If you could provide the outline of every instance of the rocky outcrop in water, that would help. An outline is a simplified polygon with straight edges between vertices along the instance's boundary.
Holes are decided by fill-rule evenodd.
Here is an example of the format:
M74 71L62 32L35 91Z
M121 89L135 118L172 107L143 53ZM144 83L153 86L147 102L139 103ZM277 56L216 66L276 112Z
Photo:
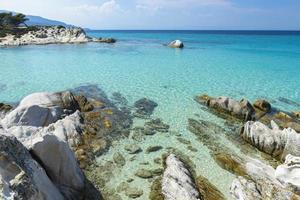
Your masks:
M255 118L255 111L253 107L249 101L244 99L237 101L233 99L226 97L218 97L214 98L207 95L201 95L203 96L198 96L194 99L198 102L205 105L210 108L215 112L220 114L224 114L230 116L232 116L238 119L246 121L251 120Z
M149 118L152 114L154 110L158 105L157 103L151 100L146 98L142 98L134 103L135 109L136 107L136 112L133 114L137 117L144 118Z
M0 130L0 188L0 199L29 199L50 200L55 199L59 200L63 200L64 198L60 192L53 183L48 176L45 171L39 163L31 156L29 152L14 136L4 132L4 130Z
M300 156L300 135L292 129L290 128L285 129L281 130L274 121L272 124L272 129L260 122L256 122L248 121L244 126L242 130L241 135L245 140L262 151L276 157L283 159L287 154L291 154L296 156Z
M184 46L183 42L179 40L175 40L171 42L168 44L169 47L174 48L183 48Z
M36 44L40 45L43 44L74 43L85 43L89 41L89 39L86 35L83 29L79 28L71 27L73 28L66 28L59 26L55 26L51 27L37 27L36 30L33 30L26 33L17 37L13 35L8 35L0 40L0 46L18 46L23 45Z
M165 200L180 200L184 199L191 200L198 200L203 199L200 195L199 191L197 189L194 181L192 175L186 167L184 163L177 158L174 154L172 154L167 157L166 162L166 168L163 175L162 182L162 192L165 198Z
M77 162L74 152L70 149L76 150L83 142L83 128L82 119L79 112L80 107L73 94L69 92L62 92L60 93L35 93L24 98L14 110L7 114L1 122L3 128L1 132L7 132L7 134L15 136L14 140L18 139L19 143L17 145L22 146L23 151L32 156L32 158L26 158L30 161L39 163L41 167L37 171L45 171L45 175L41 174L38 184L46 191L38 191L40 188L32 188L37 186L35 182L37 178L30 180L33 172L24 169L22 175L17 175L19 169L11 179L14 179L15 175L19 180L18 184L22 185L23 189L29 191L34 189L38 193L43 194L32 194L45 196L34 196L33 199L84 199L88 188L87 181ZM11 190L12 194L20 192L12 185L4 186L0 188L5 197L7 190ZM2 177L10 176L6 170L10 170L6 164L0 173ZM4 149L4 155L11 151L8 144L2 143L0 147ZM23 176L29 176L29 179L22 179ZM47 193L53 193L53 196L47 196ZM26 181L34 182L30 185ZM5 135L0 133L1 137Z

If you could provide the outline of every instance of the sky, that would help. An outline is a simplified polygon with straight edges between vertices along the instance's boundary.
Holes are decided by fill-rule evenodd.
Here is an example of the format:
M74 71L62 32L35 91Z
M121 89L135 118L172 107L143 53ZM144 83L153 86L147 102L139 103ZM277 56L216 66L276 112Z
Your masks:
M97 29L154 29L158 30L169 29L174 30L178 29L201 30L205 29L214 30L300 30L300 0L0 0L0 10L7 10L19 12L26 14L42 16L43 17L61 21L86 28Z

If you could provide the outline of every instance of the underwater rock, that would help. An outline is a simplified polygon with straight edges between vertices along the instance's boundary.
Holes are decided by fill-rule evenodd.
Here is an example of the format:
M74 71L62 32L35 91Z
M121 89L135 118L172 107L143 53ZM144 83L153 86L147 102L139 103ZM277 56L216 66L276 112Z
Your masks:
M65 115L70 114L74 112L78 109L78 105L72 93L68 92L62 92L60 93L36 93L26 96L15 109L5 116L5 117L1 122L4 128L9 128L13 126L18 126L22 125L31 126L43 127L55 122L60 119Z
M93 38L92 41L95 42L103 43L107 43L111 44L112 43L116 43L117 40L113 38Z
M116 152L115 154L114 152L113 158L114 162L119 166L124 166L126 163L126 161L122 154L118 152Z
M151 146L146 149L146 153L149 153L147 154L154 152L159 151L164 148L161 146Z
M198 96L194 99L198 102L207 106L213 110L214 112L222 114L226 114L235 118L246 121L251 120L255 118L255 111L253 107L249 101L244 99L237 101L233 99L226 97L219 97L213 98L215 97L210 97L207 95L201 95L203 96Z
M162 194L161 183L162 178L158 178L154 180L151 186L151 190L149 195L149 199L152 200L164 200L164 195Z
M300 111L293 111L292 113L295 117L300 118Z
M152 171L150 170L144 169L140 169L134 174L137 176L141 178L148 179L153 177Z
M28 150L13 136L3 132L0 130L0 174L1 177L0 182L0 199L31 199L50 200L55 199L59 200L63 200L64 198L48 177L46 173L42 167L31 156Z
M10 109L11 111L13 107L10 105L2 103L0 103L0 112L2 112L6 113L10 111Z
M280 165L276 168L275 175L276 179L280 182L287 188L289 188L296 193L300 194L300 157L296 157L290 154L286 156L284 164Z
M152 114L154 110L158 105L157 103L151 100L146 98L142 98L134 103L134 107L136 108L136 113L135 111L134 116L142 118L147 118L152 115Z
M131 188L133 187L128 187L130 188L127 188L125 192L126 196L128 196L130 198L137 198L143 195L143 191L142 190L135 187Z
M271 122L272 130L268 127L260 122L255 122L249 121L243 126L241 133L242 138L260 150L275 157L280 157L282 160L287 154L291 154L296 156L300 156L300 147L299 149L300 141L300 135L292 129L290 128L285 129L281 130L279 128L275 122Z
M180 143L188 145L191 144L191 141L185 139L180 137L177 137L177 139Z
M257 100L256 100L253 105L254 107L262 111L267 112L271 111L271 105L268 101L261 99Z
M159 132L168 132L170 127L170 126L164 123L163 123L161 119L153 119L145 123L146 127L152 130Z
M134 144L129 144L125 146L125 150L129 152L129 154L136 154L142 151L142 150L138 145Z
M166 200L180 200L184 199L195 200L203 199L196 187L192 175L183 162L178 159L174 154L171 154L167 157L166 162L166 168L163 175L162 182L162 194L164 195L165 199Z
M200 176L198 177L197 177L195 181L198 188L198 189L203 197L204 200L224 200L226 199L222 193L213 185L204 177Z
M86 97L82 95L77 95L79 96L75 96L75 100L77 101L81 112L88 112L93 110L94 108L94 106L90 103Z
M288 105L295 106L296 107L300 107L300 103L298 103L289 99L288 99L284 97L279 97L278 99L279 101Z
M169 47L174 48L183 48L184 46L183 42L179 40L175 40L171 42L168 44Z

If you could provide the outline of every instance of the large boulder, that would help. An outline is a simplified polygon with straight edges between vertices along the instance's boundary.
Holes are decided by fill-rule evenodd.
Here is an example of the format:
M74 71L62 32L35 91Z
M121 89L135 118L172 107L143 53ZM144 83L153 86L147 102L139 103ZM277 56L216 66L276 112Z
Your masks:
M22 100L18 106L18 107L5 116L1 123L4 128L9 128L13 126L30 126L43 127L55 122L60 119L66 115L76 111L78 108L79 110L78 104L71 92L63 92L61 93L36 93L29 95Z
M165 200L184 200L182 199L191 200L198 200L202 199L198 190L197 189L193 179L192 175L183 162L173 154L171 154L167 157L166 162L166 168L163 175L162 182L162 192L165 197Z
M29 152L15 137L9 134L5 133L0 130L0 151L0 199L27 199L32 200L36 199L43 200L63 200L64 198L48 177L46 173L39 163L34 160L31 156Z
M174 48L183 48L184 46L183 42L179 40L175 40L171 42L168 44L169 47Z
M44 168L48 175L52 181L61 192L66 199L82 199L84 194L85 178L77 162L74 154L66 142L60 139L56 136L49 132L49 133L38 134L32 137L30 142L26 143L27 147L34 156L41 164Z
M272 121L271 123L272 129L260 122L255 122L249 121L243 126L241 133L242 138L260 150L275 157L279 157L283 160L287 154L291 154L296 156L300 156L300 147L299 149L300 141L300 135L291 128L284 129L282 130L278 127L276 123Z

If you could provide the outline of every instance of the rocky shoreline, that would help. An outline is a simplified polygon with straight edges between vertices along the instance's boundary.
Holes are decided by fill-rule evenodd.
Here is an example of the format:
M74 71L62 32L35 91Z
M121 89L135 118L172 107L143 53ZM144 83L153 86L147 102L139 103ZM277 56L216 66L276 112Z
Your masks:
M138 99L132 106L120 93L114 93L110 99L99 87L91 85L56 93L36 93L26 96L16 107L0 103L0 155L1 161L0 198L5 199L107 199L111 200L124 199L180 200L185 199L218 200L227 199L224 194L197 171L193 159L188 152L198 153L197 147L193 146L189 140L170 130L172 128L161 120L151 117L158 104L147 98ZM289 113L273 108L269 102L261 99L253 103L246 100L237 101L227 97L211 97L207 95L195 96L196 101L213 113L227 121L226 126L221 127L204 119L188 119L188 130L195 135L198 141L208 148L210 154L218 165L236 176L230 187L231 197L238 200L265 199L300 199L300 136L298 132L299 118L298 112ZM183 153L174 146L155 145L144 147L142 141L154 139L159 136L175 138L178 143L185 145L188 151ZM129 162L136 163L141 167L136 171L130 172L126 180L118 185L111 182L115 172L128 173L125 169ZM151 186L147 190L131 184L137 182L144 181L149 182ZM240 150L224 146L222 139L223 135ZM114 149L111 159L107 160L105 153ZM146 155L154 159L141 161ZM138 127L134 121L143 122ZM118 141L127 141L120 146Z
M114 43L117 41L112 38L92 38L87 36L84 30L80 28L72 27L66 28L62 26L48 26L50 27L43 26L38 27L34 27L27 31L22 31L25 33L19 34L8 34L4 37L0 37L0 47L10 46L33 45L59 44L75 44L92 42L107 43Z

